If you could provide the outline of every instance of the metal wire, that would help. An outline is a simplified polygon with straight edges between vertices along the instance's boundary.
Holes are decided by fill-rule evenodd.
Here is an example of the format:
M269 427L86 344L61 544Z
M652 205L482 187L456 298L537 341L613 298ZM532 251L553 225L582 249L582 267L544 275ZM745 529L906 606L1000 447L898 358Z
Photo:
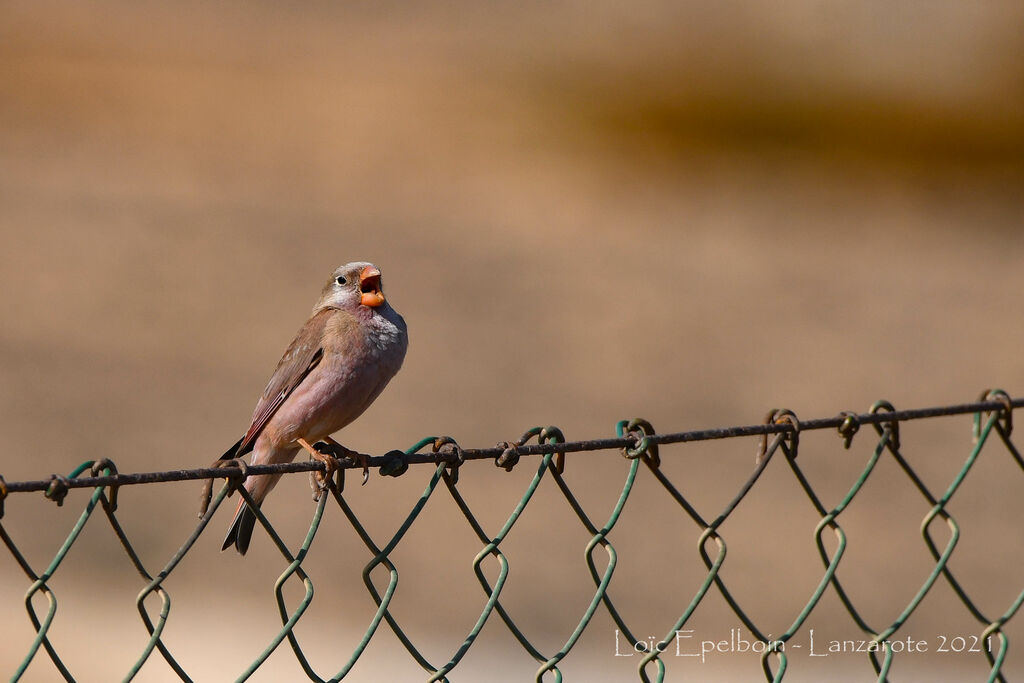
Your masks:
M382 545L372 538L345 499L342 486L336 484L318 501L306 538L294 554L259 508L253 509L288 566L274 585L282 628L236 680L247 681L286 638L305 675L314 682L340 681L352 670L383 621L431 681L445 681L472 648L485 624L495 613L523 650L539 664L534 680L563 680L559 664L568 657L600 608L604 608L635 652L644 653L637 671L640 681L664 681L667 669L662 653L714 586L753 637L767 645L760 660L766 681L782 681L789 665L784 647L803 627L830 588L870 643L869 660L877 681L888 681L894 653L890 640L901 629L941 577L978 624L979 639L999 644L997 649L982 648L988 667L987 681L1003 681L1009 641L1003 629L1024 603L1024 589L1000 616L985 615L950 570L949 561L960 538L960 526L946 507L988 444L999 443L1023 472L1024 460L1011 439L1013 409L1024 406L1024 399L1012 399L1002 390L990 390L974 403L900 411L881 400L863 415L846 411L835 417L801 421L789 410L772 410L761 424L708 430L658 434L646 420L620 421L614 438L567 442L558 427L531 428L518 439L492 448L463 449L449 437L426 437L406 450L369 457L370 466L389 476L401 476L410 465L431 463L435 468L426 488L395 533ZM98 505L145 585L135 601L149 640L122 680L131 681L156 651L181 681L193 680L161 639L170 611L170 597L163 584L196 542L225 498L236 489L250 506L252 502L241 484L248 475L326 471L319 461L257 466L230 461L219 467L123 474L108 459L81 464L68 475L8 483L0 475L0 538L30 583L24 602L35 637L10 677L17 682L42 649L64 681L76 680L48 638L56 613L57 597L48 584ZM766 633L742 608L720 575L728 545L718 531L780 452L819 516L813 537L824 569L817 586L791 625L777 638ZM485 599L478 618L448 661L436 665L420 652L389 610L400 576L390 557L432 496L445 489L483 546L471 562ZM701 531L697 551L708 572L689 603L659 643L637 640L609 594L618 556L609 538L634 488L642 465ZM891 457L929 506L920 531L934 563L918 590L891 623L871 626L861 615L836 575L848 542L839 520L885 455ZM509 564L500 547L546 478L553 481L590 537L584 555L595 590L575 629L559 649L545 654L526 637L500 598L509 577ZM377 607L359 643L337 672L321 677L309 662L293 629L313 600L313 582L301 566L317 535L329 499L336 503L374 558L362 569L363 582ZM227 480L217 493L205 493L200 521L187 540L154 576L145 568L116 515L118 486L216 478ZM661 469L660 445L761 435L754 472L720 513L708 523ZM40 492L61 506L71 488L94 489L73 528L41 574L29 564L2 523L4 502L14 493ZM928 489L901 454L899 426L906 421L973 413L974 447L944 492L937 496ZM802 432L835 428L847 447L863 425L872 425L878 437L873 453L841 501L830 507L822 501L796 462ZM501 528L491 535L483 527L458 489L458 469L468 461L489 459L509 471L527 456L541 456L524 494ZM597 523L586 514L563 476L566 454L618 449L630 460L620 495L606 521ZM297 605L288 606L282 591L292 576L301 582L305 593ZM388 572L388 586L381 592L370 576L379 565ZM488 556L497 562L498 574L492 583L481 568ZM153 593L160 598L160 614L151 614L144 601ZM947 526L950 534L944 544L932 534L935 523ZM47 599L47 614L38 614L32 600L38 593ZM337 462L339 470L363 466L353 458ZM600 549L607 557L603 572L594 556ZM836 548L830 552L823 537L833 534Z

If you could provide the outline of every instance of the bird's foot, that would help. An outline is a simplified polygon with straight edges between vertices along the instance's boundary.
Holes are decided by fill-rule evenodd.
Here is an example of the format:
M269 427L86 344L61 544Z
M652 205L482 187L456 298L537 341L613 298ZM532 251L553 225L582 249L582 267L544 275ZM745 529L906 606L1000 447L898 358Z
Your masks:
M365 485L369 477L369 470L370 456L347 448L342 445L330 437L325 437L319 444L325 444L334 450L331 451L337 458L350 458L355 463L361 466L363 476L361 485Z
M339 460L343 458L349 458L353 461L362 465L363 473L363 485L367 482L369 475L369 456L347 448L328 437L311 445L303 440L298 440L301 445L310 453L311 457L325 465L325 472L317 470L310 473L314 499L318 501L323 492L333 487L340 489L340 483L335 475L339 472L343 472Z
M336 486L334 479L336 473L340 470L338 459L333 448L325 442L317 442L312 445L300 438L299 443L313 459L324 464L324 471L314 470L310 472L310 485L313 492L313 500L318 501L324 492Z

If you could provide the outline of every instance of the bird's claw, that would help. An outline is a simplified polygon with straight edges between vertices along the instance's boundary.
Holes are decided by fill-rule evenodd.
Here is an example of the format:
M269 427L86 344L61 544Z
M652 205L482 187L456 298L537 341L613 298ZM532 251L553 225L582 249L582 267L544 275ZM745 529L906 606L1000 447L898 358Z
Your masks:
M335 448L343 452L342 457L347 457L354 463L361 466L362 472L362 478L361 485L366 485L369 478L369 470L370 456L344 447L336 443Z
M314 470L310 472L310 484L313 494L313 500L318 502L323 494L334 487L334 477L338 469L337 460L331 456L327 456L325 459L317 459L325 464L325 471Z
M368 455L356 452L351 452L350 455L356 462L362 466L362 480L361 485L365 486L369 478L369 462L370 456Z
M313 491L313 501L319 501L324 492L336 487L334 479L336 474L340 469L338 459L333 451L333 446L321 441L311 445L307 441L300 439L299 444L309 453L311 457L324 465L324 471L314 470L310 472L310 484Z
M349 458L354 463L361 465L363 472L362 485L366 484L369 478L369 466L370 456L347 448L332 440L328 441L319 441L312 445L300 440L300 444L304 446L313 458L324 463L326 471L322 473L318 470L311 472L311 486L313 490L314 500L318 501L323 492L334 487L340 490L343 485L344 470L341 466L339 461L343 458Z
M331 442L317 442L316 446L326 449L335 457L339 459L344 458L349 458L352 462L361 466L362 472L362 480L361 485L365 485L368 481L369 475L370 456L351 449L349 449L338 443L331 440Z

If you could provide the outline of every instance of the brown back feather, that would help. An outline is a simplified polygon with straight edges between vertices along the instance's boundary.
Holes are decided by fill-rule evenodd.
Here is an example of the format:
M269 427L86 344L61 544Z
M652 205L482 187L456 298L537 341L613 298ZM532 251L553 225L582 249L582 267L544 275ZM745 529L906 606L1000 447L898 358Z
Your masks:
M287 398L320 361L323 355L323 346L324 332L328 322L336 311L332 309L323 309L316 312L302 327L280 360L254 412L251 423L239 446L238 454L247 452L277 410Z

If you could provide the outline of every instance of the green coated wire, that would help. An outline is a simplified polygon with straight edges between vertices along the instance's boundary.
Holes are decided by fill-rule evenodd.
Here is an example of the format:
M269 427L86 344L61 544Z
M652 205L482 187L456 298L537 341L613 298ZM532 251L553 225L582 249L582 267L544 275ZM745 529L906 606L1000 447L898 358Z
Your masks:
M132 680L146 661L158 643L170 611L170 596L162 588L162 583L170 574L192 547L208 524L213 515L228 492L228 486L225 485L217 497L214 505L206 512L193 532L165 566L137 596L136 605L150 636L143 652L123 680L126 682ZM155 626L152 622L144 605L145 598L154 591L160 591L162 604L160 616Z
M377 549L362 525L355 521L355 525L360 536L371 549L376 551L374 557L364 568L362 572L363 581L378 607L362 639L347 662L332 680L340 680L351 670L369 643L382 619L387 618L389 625L407 649L428 672L433 673L437 670L419 653L391 615L388 608L397 588L399 577L397 569L388 557L415 521L436 489L448 466L442 463L438 465L423 492L402 524L389 541L383 548ZM373 570L383 563L389 571L389 584L383 596L377 591L370 575ZM423 439L410 451L415 452L435 439ZM346 506L346 516L352 510ZM356 516L352 515L349 521L354 521Z
M250 678L282 642L287 637L304 671L311 680L323 683L313 670L302 653L293 632L293 628L312 601L314 593L313 582L300 566L319 527L328 497L322 492L315 510L311 524L301 548L295 555L291 554L284 542L245 489L238 488L245 502L256 515L259 522L264 526L278 550L289 564L275 582L274 589L275 596L283 626L263 651L237 679L235 683L240 683ZM283 595L283 584L293 575L299 576L305 591L304 596L293 612L289 614Z
M111 526L136 569L147 583L151 582L153 578L146 570L115 515L114 506L105 494L101 499L101 503ZM171 654L163 642L157 639L155 645L168 664L178 676L180 680L191 683L191 679L181 666ZM166 597L169 602L169 597L161 585L155 589L162 600ZM152 624L147 615L143 613L143 620L152 635L153 629ZM141 667L141 662L137 665Z
M73 677L56 655L46 635L55 617L58 603L55 595L45 583L53 576L90 518L104 491L103 487L96 487L77 522L46 569L32 584L26 593L24 601L31 621L36 631L36 635L27 654L11 678L12 683L20 679L40 648L45 642L47 651L65 680L74 681ZM40 622L31 602L34 595L42 590L48 599L48 609L46 617ZM93 461L88 461L78 466L68 475L69 479L78 476L92 467Z
M517 521L531 499L549 466L554 455L548 453L543 458L526 490L500 530L494 537L488 539L456 487L456 483L449 476L445 479L448 489L456 503L485 544L473 559L472 568L487 597L487 601L477 620L457 650L445 665L444 665L427 680L433 682L441 679L456 666L475 641L479 633L497 604L509 572L508 558L500 551L499 546ZM494 556L499 564L499 574L493 586L488 581L481 567L482 562L489 555ZM517 627L515 636L532 651L537 652L525 639ZM507 612L503 618L508 623Z
M869 422L880 435L869 458L848 491L830 508L823 503L797 462L801 424L790 411L773 411L766 422L777 431L736 428L708 432L708 439L757 434L763 437L757 466L736 495L712 521L708 523L660 468L659 443L665 442L644 419L618 422L616 440L567 443L558 427L532 428L503 451L496 464L511 470L521 453L542 455L536 470L501 528L492 536L484 530L458 488L458 468L468 457L451 438L425 437L403 453L423 462L421 451L431 445L437 466L401 524L381 547L373 540L338 487L329 492L372 556L362 571L363 581L376 609L367 629L337 673L326 680L315 672L294 630L314 599L314 581L302 566L322 524L328 496L321 495L302 543L294 554L240 484L247 474L240 468L225 475L228 479L187 539L154 577L147 572L116 516L116 487L124 481L109 461L86 461L65 478L53 477L46 493L60 504L69 488L88 486L94 488L75 524L41 575L35 573L2 523L3 503L9 488L0 476L0 539L31 582L24 601L35 636L10 681L20 681L42 647L64 681L75 680L47 636L57 615L58 600L49 584L100 502L113 531L145 585L136 598L136 607L150 637L122 681L132 681L156 650L181 681L192 680L161 639L171 612L171 596L163 584L194 546L225 498L235 489L253 509L286 563L273 588L282 626L267 645L237 678L238 683L252 677L286 638L307 679L318 683L339 681L348 676L384 621L430 680L446 682L472 648L493 613L539 665L534 680L541 683L549 673L557 683L564 679L559 666L569 656L602 605L624 636L637 651L645 653L636 670L641 681L664 681L667 671L663 652L715 585L731 610L756 639L768 643L764 633L730 592L720 572L729 551L720 529L756 483L779 451L819 516L812 535L824 570L816 586L791 623L761 654L761 667L767 681L783 681L790 664L784 647L804 626L830 586L855 623L877 647L868 653L879 682L887 682L894 657L889 639L902 628L942 576L980 627L990 682L1004 682L1009 641L1004 628L1024 603L1023 590L996 620L984 615L948 566L962 534L949 506L983 451L1000 444L1022 471L1024 459L1012 441L1012 409L1022 404L999 389L984 392L972 417L974 444L964 462L941 496L934 497L901 453L899 420L965 413L968 405L897 413L890 403L878 401L867 415L845 414L845 418L802 423L810 430L837 425L848 446L861 421ZM416 647L389 610L398 587L399 571L391 557L442 483L482 545L470 561L485 598L476 621L443 666L434 666ZM610 537L634 488L641 464L700 529L696 547L707 572L670 630L652 647L637 640L611 598L613 580L619 557ZM919 530L934 563L918 590L885 629L875 630L862 618L839 579L839 568L850 542L839 518L861 491L887 452L929 505ZM571 633L555 654L545 655L526 637L501 599L510 574L510 562L500 548L546 479L553 481L588 534L583 556L595 589ZM599 529L581 506L563 472L565 453L588 449L620 446L629 462L621 492L607 520ZM290 608L284 597L284 587L294 578L305 588L303 598ZM387 473L396 476L408 470L408 461L387 454ZM941 544L931 528L938 518L949 528L949 537ZM497 563L497 577L489 582L482 565L490 557ZM379 589L372 577L379 566L387 573L387 588ZM155 593L160 601L159 614L151 615L144 602ZM46 597L46 614L40 615L32 603L38 593ZM595 555L600 547L608 560L601 569ZM824 539L828 531L836 537L832 552ZM674 434L668 441L689 440ZM534 437L539 445L526 445Z
M535 680L540 683L545 672L552 670L556 671L556 680L561 681L561 676L555 668L556 664L568 655L590 622L597 608L603 600L617 564L617 555L615 549L606 539L618 520L632 490L640 463L640 459L632 459L621 494L606 523L587 544L584 554L593 578L597 580L596 567L593 561L593 554L598 545L605 547L609 560L605 571L601 577L590 603L575 629L560 650L547 661L536 673Z

